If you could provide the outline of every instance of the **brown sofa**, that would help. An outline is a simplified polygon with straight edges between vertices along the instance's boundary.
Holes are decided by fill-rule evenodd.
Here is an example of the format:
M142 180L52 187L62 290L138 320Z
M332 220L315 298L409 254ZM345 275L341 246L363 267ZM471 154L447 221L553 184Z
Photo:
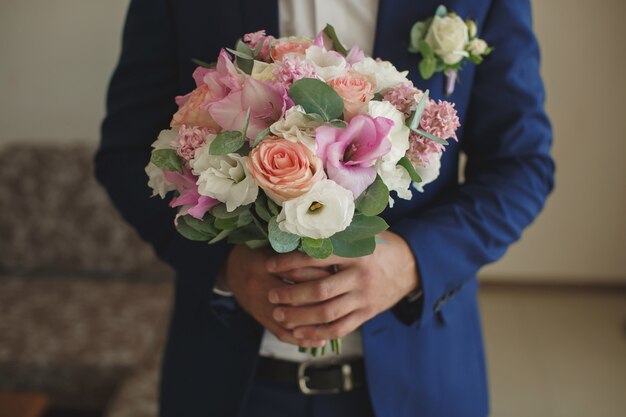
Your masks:
M81 145L43 145L14 144L0 150L0 391L28 391L43 392L50 396L53 407L88 412L104 412L110 417L133 416L155 416L156 388L161 347L170 309L172 271L155 257L152 251L120 217L92 175L93 147Z

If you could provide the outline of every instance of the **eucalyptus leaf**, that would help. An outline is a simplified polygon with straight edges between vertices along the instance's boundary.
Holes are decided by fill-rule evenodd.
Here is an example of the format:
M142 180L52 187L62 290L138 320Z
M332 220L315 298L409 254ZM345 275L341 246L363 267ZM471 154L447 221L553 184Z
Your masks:
M333 245L330 239L313 239L305 237L302 240L302 244L301 248L306 254L313 258L320 259L324 259L329 257L333 252Z
M444 145L448 145L448 141L444 139L440 138L425 131L420 129L416 129L415 132L416 133L429 139L433 141Z
M237 50L236 50L229 48L225 48L225 49L236 57L248 60L253 60L252 51L246 44L242 42L237 44Z
M410 130L414 130L418 128L421 122L421 121L425 107L428 102L429 98L429 90L426 90L416 109L412 116L409 125Z
M275 216L270 221L268 225L268 237L271 245L274 250L279 253L286 253L291 252L297 249L300 243L300 237L296 235L282 231L279 227Z
M238 217L222 218L216 218L214 223L215 227L221 230L233 230L237 228L238 227L238 223L239 217L237 216Z
M165 170L169 171L178 172L182 173L182 168L183 164L181 158L177 154L175 150L171 149L156 149L152 151L150 161L156 166Z
M274 216L278 215L281 210L280 208L272 199L268 197L267 200L267 206L271 214Z
M185 221L187 225L200 232L210 234L214 236L218 234L219 230L214 227L214 219L211 215L205 216L205 220L200 220L193 217L189 215L190 216L185 216Z
M337 128L344 129L347 127L347 123L346 122L342 120L336 119L337 120L332 120L324 124Z
M271 132L271 131L269 127L259 133L256 137L254 141L252 146L253 148L259 145L263 139L268 136Z
M230 230L224 230L222 231L215 237L208 242L209 244L213 244L218 242L226 238L230 235L233 230L232 229Z
M177 223L176 228L179 233L187 239L194 241L207 241L214 238L214 234L202 232L197 230L189 225L186 221L186 216L182 216L177 219Z
M330 238L333 246L333 253L338 256L346 258L353 258L365 256L372 254L376 247L376 242L375 237L372 237L355 241L350 241L350 242L332 238Z
M234 244L244 244L249 241L267 241L266 237L253 222L249 224L235 230L230 234L228 238L228 242Z
M254 250L255 249L261 248L269 245L269 241L267 239L263 239L261 240L250 240L244 243L249 247L249 248Z
M251 75L254 65L254 60L237 57L236 59L237 65L237 67L247 75Z
M243 212L237 217L237 227L243 227L253 222L253 217L252 213L248 210L247 210Z
M251 109L252 108L248 107L244 121L244 124L241 132L243 137L246 138L247 136L247 132L249 124L251 113Z
M335 30L333 26L329 24L327 24L323 31L331 40L332 41L334 50L335 50L344 56L346 56L348 53L347 49L343 46L339 40Z
M356 208L362 213L367 216L375 216L384 211L388 204L389 198L389 190L378 174L375 180L359 197L356 201Z
M218 134L210 145L209 150L210 155L225 155L229 153L234 153L238 151L243 145L245 141L245 138L240 131L226 131Z
M263 220L266 222L270 221L273 215L269 211L267 207L267 200L265 196L260 193L258 197L254 204L256 214Z
M424 80L430 79L434 74L437 68L437 60L433 57L426 57L421 60L419 66L419 70L420 74Z
M306 113L317 113L326 121L340 118L343 113L344 102L337 92L324 82L318 79L304 78L295 82L289 90L289 95L295 104L302 106Z
M225 219L229 218L238 217L243 213L250 210L251 205L246 205L238 207L232 211L228 211L225 204L219 204L211 209L210 213L217 218Z
M349 228L332 236L334 240L340 240L350 242L365 239L376 235L388 229L389 226L385 220L377 216L367 216L360 214L354 216Z
M423 181L415 169L413 165L409 159L405 156L400 159L397 164L398 165L402 166L408 173L412 181L418 183Z

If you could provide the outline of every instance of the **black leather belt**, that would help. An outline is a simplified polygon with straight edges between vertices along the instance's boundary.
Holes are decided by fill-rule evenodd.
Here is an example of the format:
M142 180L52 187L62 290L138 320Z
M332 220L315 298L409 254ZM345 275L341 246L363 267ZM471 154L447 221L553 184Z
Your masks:
M348 392L366 385L364 362L362 358L352 358L332 359L319 361L297 362L285 361L260 356L256 374L259 379L293 386L299 388L302 393L307 395L326 394L337 394L343 392Z

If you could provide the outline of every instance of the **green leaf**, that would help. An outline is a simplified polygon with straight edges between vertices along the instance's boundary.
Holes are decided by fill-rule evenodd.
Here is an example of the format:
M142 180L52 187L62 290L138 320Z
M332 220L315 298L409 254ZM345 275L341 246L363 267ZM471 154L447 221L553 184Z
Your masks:
M313 258L320 259L324 259L329 257L333 252L333 246L330 239L313 239L305 237L302 240L302 250L308 255Z
M216 218L214 223L215 227L221 230L233 230L237 228L238 227L238 223L239 217L237 216L238 217L224 218Z
M411 29L410 36L410 43L408 51L412 53L416 53L420 52L420 42L424 37L426 33L427 27L426 22L420 21L414 24Z
M343 113L344 102L337 92L324 82L320 80L309 78L304 78L295 82L289 90L289 95L295 104L302 106L307 113L317 113L326 121L340 118Z
M422 59L419 66L419 70L420 74L425 81L431 78L435 72L437 67L437 60L433 57L427 57Z
M434 57L435 55L434 51L431 46L426 40L422 39L423 40L419 41L418 47L420 52L424 58Z
M444 145L448 145L448 141L444 139L440 138L420 129L416 129L415 132L416 133L424 137L433 141Z
M197 241L207 241L213 238L216 235L199 231L188 225L186 219L189 216L183 216L178 218L176 228L179 233L186 238L190 240Z
M376 242L375 237L372 237L355 241L346 241L335 239L331 237L331 241L333 246L333 253L338 256L346 258L353 258L365 256L372 254L376 247Z
M323 31L331 40L333 44L333 49L335 50L344 56L346 56L348 53L347 49L343 46L339 40L335 30L333 26L329 24L327 24Z
M336 128L344 129L347 127L347 123L346 122L342 120L336 119L337 120L332 120L324 124L326 124Z
M253 60L252 50L244 43L239 40L236 47L237 48L236 50L229 48L225 48L226 50L235 56L246 60Z
M389 199L389 190L378 174L375 180L358 198L356 202L356 208L362 213L367 216L375 216L381 213L387 207Z
M412 116L409 125L410 130L414 130L418 128L421 122L421 121L425 107L428 102L429 98L429 90L426 90L416 109Z
M273 216L277 216L281 210L279 206L270 198L268 196L267 201L267 206L270 212Z
M269 127L259 133L256 137L254 141L252 146L253 148L259 145L261 141L271 133L271 131Z
M275 216L270 221L268 225L268 235L270 243L272 247L276 252L281 253L287 253L293 251L297 249L300 243L300 237L291 233L283 232L279 227Z
M251 108L249 107L248 107L244 121L244 124L241 132L243 137L246 138L247 136L247 132L249 124L251 112Z
M249 241L266 241L267 243L267 238L257 226L256 224L252 223L235 230L230 234L228 238L228 242L234 244L244 244Z
M246 246L247 246L251 249L256 249L264 247L269 245L269 241L267 239L263 239L261 240L252 240L245 242Z
M171 149L156 149L152 151L150 161L156 166L165 170L169 171L173 171L182 173L182 168L183 164L181 158L177 154L175 150Z
M266 222L270 221L273 215L268 211L267 204L267 200L263 193L259 193L259 195L255 202L255 211L258 216Z
M223 230L215 237L208 242L209 244L213 244L218 242L226 238L231 234L233 230Z
M228 211L225 204L219 204L211 209L210 213L217 218L226 219L236 217L238 217L250 209L251 205L246 205L237 207L234 211Z
M360 214L354 215L354 217L349 227L343 231L333 235L333 240L340 240L350 242L365 239L376 235L388 229L389 226L383 218L376 216L367 216Z
M210 234L214 236L218 234L219 230L214 227L214 219L211 215L205 216L205 220L200 220L193 217L189 215L190 216L185 216L185 221L187 225L200 232Z
M448 14L448 10L447 9L444 5L440 5L437 9L435 13L436 16L440 17L444 17Z
M193 58L192 57L192 62L197 65L201 67L208 68L214 68L216 67L216 63L208 63L205 61L199 59Z
M245 138L240 131L226 131L218 134L211 144L209 148L209 153L212 155L225 155L229 153L234 153L238 151L243 145L245 141Z
M412 181L418 183L423 181L415 169L413 165L409 159L405 156L398 161L397 165L399 165L403 167L408 173Z

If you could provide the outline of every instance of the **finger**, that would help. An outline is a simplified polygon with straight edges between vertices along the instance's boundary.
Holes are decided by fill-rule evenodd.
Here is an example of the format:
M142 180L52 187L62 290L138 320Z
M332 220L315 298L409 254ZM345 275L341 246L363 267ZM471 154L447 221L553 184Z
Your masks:
M304 267L306 268L301 268L284 272L277 273L276 275L285 280L285 279L294 282L304 282L316 280L328 277L332 274L327 270L322 268L312 267Z
M352 268L341 272L324 279L291 285L287 285L271 289L268 293L268 300L274 304L306 304L322 302L338 296L350 291L358 287L358 277L356 273Z
M273 316L275 320L279 321L282 325L288 329L292 329L300 326L331 323L347 315L356 310L360 307L359 297L353 293L348 293L325 302L312 305L293 307L287 307L281 306L274 309Z
M299 327L293 330L293 335L296 339L309 340L316 340L325 339L327 340L338 339L347 335L357 329L363 322L365 317L361 310L357 310L332 323L326 325L308 326Z
M351 260L333 255L325 259L316 259L300 252L293 252L274 256L268 259L266 266L268 272L275 273L283 272L306 267L327 267L335 265L348 263Z
M266 329L271 332L276 338L285 343L288 343L296 346L308 348L315 347L321 347L327 342L323 340L300 339L296 339L293 335L291 331L282 328L278 326L271 326Z

